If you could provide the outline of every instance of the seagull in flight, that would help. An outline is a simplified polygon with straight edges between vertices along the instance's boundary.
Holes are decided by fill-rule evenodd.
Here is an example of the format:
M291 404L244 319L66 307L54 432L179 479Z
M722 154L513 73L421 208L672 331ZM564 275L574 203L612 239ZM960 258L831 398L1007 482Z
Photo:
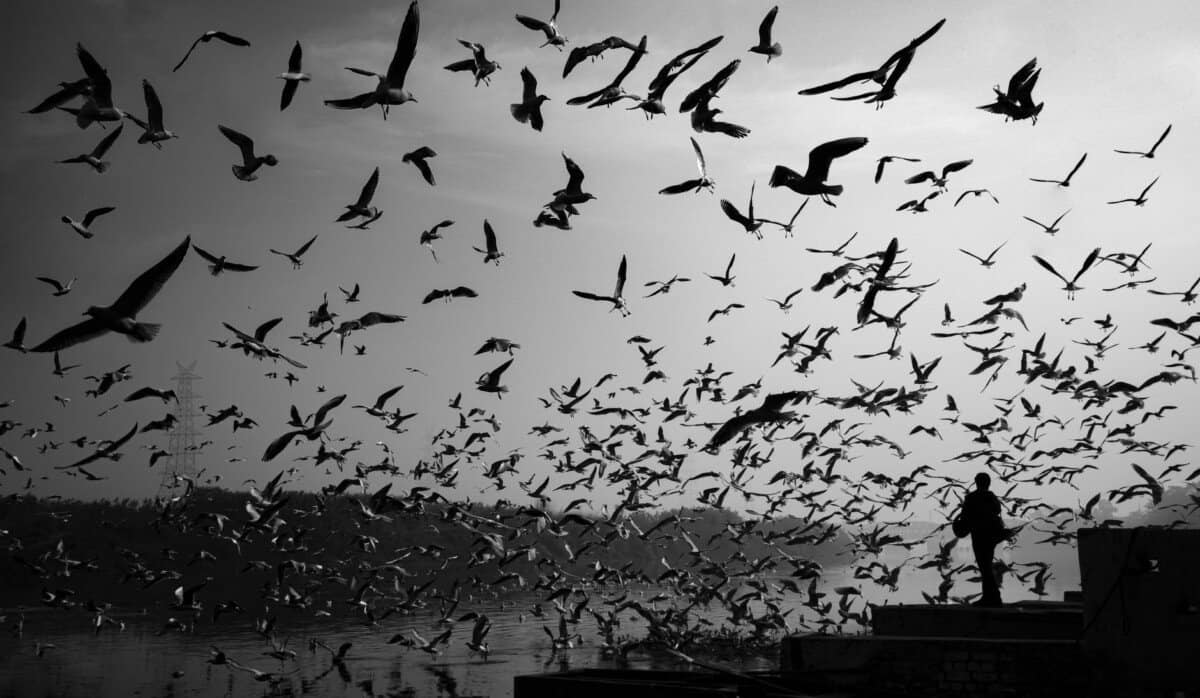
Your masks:
M1084 261L1080 268L1071 280L1069 281L1064 277L1048 262L1037 255L1033 255L1033 259L1041 266L1064 282L1063 290L1067 291L1068 299L1073 300L1077 291L1083 289L1076 284L1080 278L1094 263L1100 254L1100 248L1095 248Z
M60 331L31 350L35 352L54 352L93 339L111 331L124 334L133 342L150 342L157 334L161 325L136 322L136 316L155 296L170 278L181 263L191 244L189 236L163 259L137 277L115 302L108 307L90 306L84 314L90 316L87 320Z
M915 163L922 161L918 158L912 158L903 156L887 155L877 159L877 165L874 177L874 182L878 184L881 180L886 164L898 160Z
M379 180L380 169L376 166L361 190L358 198L354 203L344 206L347 210L337 217L336 222L347 222L357 217L370 218L376 213L376 209L372 208L370 204L375 194Z
M316 240L319 235L314 235L310 240L305 243L293 253L282 252L273 248L268 251L286 258L292 263L294 269L299 269L303 264L302 257Z
M360 75L377 78L378 83L374 90L350 98L329 100L325 100L325 104L336 109L366 109L378 104L386 120L390 107L418 101L405 87L406 76L415 55L419 31L420 20L417 0L413 0L409 7L397 40L396 49L386 75L348 66L347 70Z
M527 67L523 67L520 74L523 86L522 101L510 105L510 113L520 123L529 123L534 130L540 132L545 124L541 110L541 104L550 99L547 95L537 94L537 79Z
M777 4L769 10L760 24L758 31L759 36L758 43L748 51L765 55L768 63L773 59L782 55L782 45L778 42L772 42L772 29L779 9Z
M803 175L783 165L776 165L772 173L768 186L775 187L786 187L799 194L820 196L823 202L831 206L835 205L828 197L842 194L843 185L832 185L826 183L833 160L847 155L863 147L869 142L866 137L850 137L827 142L816 147L810 151L807 170Z
M484 255L483 263L493 262L498 266L504 254L498 250L498 246L495 233L489 221L485 218L483 225L485 240L485 249L472 246L476 252Z
M1148 200L1146 196L1150 190L1156 183L1160 177L1157 177L1147 185L1137 197L1118 199L1120 200L1107 201L1108 204L1132 203L1136 206L1139 207L1143 206Z
M690 191L697 193L707 188L711 193L715 187L715 181L708 177L705 157L695 138L691 136L690 140L695 154L699 177L687 180L678 184L671 185L662 189L658 193L664 195L672 195Z
M1151 159L1155 157L1156 150L1165 139L1172 129L1172 125L1168 125L1153 145L1148 151L1139 151L1131 150L1113 149L1116 153L1137 155L1141 157Z
M306 82L311 81L311 75L302 71L302 49L300 43L296 41L289 57L287 71L276 76L285 81L281 94L280 111L286 110L291 103L298 88L300 82Z
M258 269L258 266L247 265L229 261L224 255L218 256L203 249L193 243L192 248L200 257L209 262L211 275L216 276L224 271L241 272L248 272Z
M414 165L428 184L432 186L436 184L434 176L427 159L438 155L432 148L426 146L422 146L412 151L407 153L402 156L402 162L410 163Z
M82 154L66 159L57 162L61 164L68 164L77 163L90 165L97 174L102 174L108 170L111 163L102 159L123 131L123 124L100 140L91 152Z
M983 267L988 268L993 267L995 263L994 258L998 251L1004 247L1007 243L1007 241L993 249L986 257L981 257L969 251L959 247L959 251L967 255L980 262Z
M551 45L561 51L567 40L561 33L557 25L557 19L560 9L560 0L554 0L554 11L548 22L519 14L515 14L515 19L521 24L532 31L541 31L546 37L546 41L538 48Z
M271 154L259 157L255 154L254 143L252 139L245 135L224 125L218 125L219 130L225 137L239 148L243 161L242 165L236 164L232 165L232 171L239 180L246 181L253 181L257 179L256 171L264 165L275 167L278 163L277 158Z
M243 38L218 30L211 30L205 32L196 39L189 48L187 52L179 62L173 67L172 72L178 71L184 64L198 45L202 43L208 43L216 39L233 46L246 47L250 47L250 42Z
M628 316L630 312L623 296L623 290L626 279L627 263L625 255L623 255L618 269L616 284L612 296L605 296L589 292L575 290L571 292L577 296L588 300L608 302L613 306L609 311L618 310L624 316Z
M76 279L74 277L65 283L53 278L42 276L36 277L36 279L50 285L55 289L53 295L56 297L64 296L70 292Z
M162 149L162 142L179 137L176 133L165 128L163 120L163 108L155 90L148 80L143 79L143 89L147 110L147 118L145 122L129 113L125 115L143 129L143 134L137 139L139 144L151 143L158 149Z
M89 210L85 215L82 221L76 221L70 217L65 215L61 217L62 222L67 224L82 237L89 240L93 235L90 229L91 224L99 217L116 210L114 206L106 206Z
M1053 183L1061 187L1069 187L1071 179L1084 163L1089 155L1085 152L1078 161L1065 178L1061 180L1037 178L1029 178L1031 181L1043 183Z
M1072 211L1069 209L1058 216L1051 224L1047 225L1039 221L1028 216L1023 216L1024 219L1042 228L1044 232L1050 235L1054 235L1061 230L1058 226L1059 222L1068 214Z

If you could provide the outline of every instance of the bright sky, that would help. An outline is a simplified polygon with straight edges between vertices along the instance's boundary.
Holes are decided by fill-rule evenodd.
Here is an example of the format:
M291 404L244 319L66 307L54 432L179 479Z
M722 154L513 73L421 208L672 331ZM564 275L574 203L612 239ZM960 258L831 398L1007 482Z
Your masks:
M1092 322L1110 312L1118 328L1094 378L1142 381L1188 342L1170 335L1157 355L1129 349L1159 335L1148 319L1187 317L1195 308L1139 290L1101 291L1131 278L1107 262L1089 272L1074 303L1030 257L1036 253L1071 275L1090 250L1138 252L1149 242L1150 289L1182 290L1197 278L1195 124L1200 108L1200 19L1194 2L1153 3L1134 12L1127 3L782 3L774 29L784 55L773 62L748 52L770 3L613 0L563 3L558 23L571 48L616 34L634 43L646 33L649 51L624 86L638 94L668 58L717 34L725 39L667 92L668 114L648 123L637 111L567 106L566 99L602 87L626 62L623 50L560 77L565 56L513 20L514 12L547 19L552 1L425 1L417 53L405 85L420 101L380 112L332 110L321 100L352 96L373 86L342 66L386 70L408 3L290 3L26 2L7 3L0 50L9 76L0 86L0 195L8 230L0 239L0 332L29 316L29 346L77 320L88 305L111 303L133 278L184 239L260 270L214 278L193 254L139 319L165 325L157 340L140 346L110 335L63 352L64 362L83 364L64 379L53 377L49 355L6 353L0 369L0 418L23 422L0 442L35 470L34 492L81 496L153 496L160 479L140 447L167 441L140 435L126 460L95 466L109 480L89 483L51 471L79 456L73 445L38 455L45 439L113 438L166 412L148 400L95 416L143 384L169 388L176 361L197 361L203 402L215 410L235 403L262 426L234 436L224 424L208 433L207 472L233 487L246 478L268 479L316 444L296 445L271 464L257 462L266 444L284 429L290 403L309 413L332 394L349 393L330 432L369 444L351 458L377 462L376 439L390 443L403 469L431 455L430 437L458 419L445 403L461 390L464 404L494 410L504 426L482 461L523 449L522 480L550 472L528 427L550 421L574 440L581 423L603 437L612 418L568 417L540 406L548 388L618 373L610 388L641 384L645 371L629 336L650 336L668 379L602 402L637 407L679 395L684 380L708 363L731 372L726 392L762 377L763 393L815 389L822 395L849 396L858 382L910 386L908 351L923 361L945 356L932 378L939 387L913 415L877 416L806 406L811 430L838 416L902 443L909 456L857 445L841 471L853 480L865 470L901 475L926 462L965 481L979 466L941 462L971 446L967 432L939 421L947 392L956 396L966 422L998 417L992 398L1024 395L1074 424L1033 448L1068 445L1077 433L1081 405L1016 378L1016 349L998 381L981 395L985 376L967 376L977 357L954 340L934 340L946 301L962 323L983 313L982 299L1029 283L1009 347L1030 347L1044 330L1048 354L1084 369L1082 340L1104 335ZM160 150L135 143L138 130L128 123L105 175L55 161L91 149L104 133L96 126L82 132L65 113L23 114L81 69L73 52L78 40L109 70L117 106L142 115L141 79L152 82L164 105L166 126L181 135ZM903 361L851 358L886 348L892 333L876 325L852 332L859 294L812 293L815 279L841 261L803 249L835 247L857 231L851 252L866 255L898 237L914 283L936 282L906 315ZM717 202L726 197L743 210L753 181L758 215L787 219L803 197L765 185L776 163L803 170L811 147L849 135L868 137L868 146L834 163L830 181L846 186L835 209L810 201L789 240L769 225L761 242L724 217ZM797 90L875 66L943 16L946 26L923 46L885 108L797 95ZM353 335L365 357L291 343L325 293L342 318L370 310L404 314L408 321ZM753 133L744 140L693 132L676 107L686 93L735 57L743 62L714 104ZM277 368L207 342L228 338L221 321L247 330L281 315L272 343L309 366L294 387L262 375ZM1036 127L976 110L1033 56L1043 71L1033 95L1046 106ZM1191 443L1198 393L1194 382L1144 392L1150 410L1169 403L1180 408L1138 430L1138 439ZM540 208L565 181L563 151L581 165L591 194L569 232L531 226ZM785 361L771 370L782 333L837 324L842 331L829 343L836 359L801 377ZM1110 443L1099 471L1077 481L1083 490L1022 488L1019 493L1070 505L1102 489L1136 482L1131 458ZM238 152L216 129L220 122L247 134L281 162L248 184L230 174ZM491 335L520 343L502 401L474 389L475 378L507 357L472 354ZM902 183L910 173L973 157L922 216L894 210L931 189ZM333 222L377 165L382 219L363 232ZM390 406L421 413L399 437L350 407L402 382ZM546 125L540 134L510 117L507 105L519 100L523 65L538 76ZM622 254L628 256L630 318L572 296L571 289L609 292ZM502 67L487 87L442 66L470 56L457 39L480 42ZM279 111L280 74L297 39L312 77L286 112ZM658 189L696 176L688 136L702 145L717 192L660 197ZM83 378L131 362L135 378L97 400L83 397ZM178 73L170 70L196 36L211 28L245 36L252 47L202 44ZM117 206L83 240L58 219L105 205ZM436 150L433 188L400 156L423 145ZM494 225L504 257L499 267L481 264L482 220ZM764 475L802 468L797 446L780 443ZM478 290L479 298L421 305L427 291L461 285ZM421 232L444 218L456 221L436 246L439 263L417 242ZM314 234L320 235L298 272L267 248L293 250ZM1117 155L1112 148L1147 149L1169 123L1175 126L1153 160ZM477 498L484 481L475 465L464 467L458 496ZM1090 156L1066 190L1027 178L1064 176L1085 151ZM645 282L691 276L669 294L643 300ZM299 485L315 488L341 478L301 463ZM723 467L729 450L719 457L690 454L685 474ZM922 158L919 164L892 162L879 185L872 182L876 159L889 154ZM38 275L78 280L69 296L53 297ZM695 421L725 421L735 406L704 403ZM736 285L727 289L709 280L736 253ZM1021 216L1049 221L1070 209L1058 235L1050 238ZM1161 176L1143 208L1104 202L1133 195ZM707 431L666 425L676 450ZM1003 242L995 268L986 271L957 248L983 255ZM22 441L23 428L48 421L59 432ZM946 441L907 433L915 425L937 422ZM768 302L804 287L787 316ZM962 190L984 187L1000 199L970 198L952 206ZM338 288L362 284L361 302L347 307ZM736 301L747 308L706 323L710 311ZM893 313L909 295L882 294L879 308ZM1015 433L1035 424L1018 407L1009 420ZM8 492L27 479L2 463ZM1154 474L1168 465L1142 453L1141 463ZM1141 419L1113 415L1111 427ZM694 503L694 494L663 503Z

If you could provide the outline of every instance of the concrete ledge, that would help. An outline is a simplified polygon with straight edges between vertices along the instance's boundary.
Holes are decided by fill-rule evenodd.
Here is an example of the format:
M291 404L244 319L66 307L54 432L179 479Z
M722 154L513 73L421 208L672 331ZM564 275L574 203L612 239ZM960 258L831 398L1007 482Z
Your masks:
M872 623L874 636L998 638L1005 639L1060 639L1077 640L1083 628L1083 611L1081 605L1061 602L1035 602L1016 604L999 608L988 608L960 605L888 605L872 607Z

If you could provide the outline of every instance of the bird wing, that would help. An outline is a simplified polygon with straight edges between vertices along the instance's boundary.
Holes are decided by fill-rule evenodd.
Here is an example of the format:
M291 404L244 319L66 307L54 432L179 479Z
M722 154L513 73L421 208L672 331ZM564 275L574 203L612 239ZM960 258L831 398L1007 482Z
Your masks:
M374 92L366 92L350 98L324 100L324 105L337 109L347 110L354 109L362 109L370 107L376 104L376 97Z
M627 264L626 256L623 254L618 270L616 283L613 298L621 298L626 280Z
M635 69L636 65L640 62L642 55L646 53L647 40L647 36L643 35L636 49L634 49L626 64L618 74L611 84L614 86L618 85Z
M488 220L485 219L483 223L485 238L485 245L489 254L493 254L498 251L498 247L495 233Z
M1069 181L1087 159L1087 153L1084 153L1083 155L1072 169L1067 176L1064 181Z
M358 321L364 328L379 324L390 324L404 321L405 317L400 315L384 313L376 311L371 311L361 316ZM465 287L459 287L460 290Z
M725 199L720 199L720 206L725 215L735 222L745 227L753 227L753 222L740 212L733 203Z
M99 159L103 157L123 131L124 124L122 123L119 127L103 138L91 152L92 157Z
M249 41L245 39L228 33L223 31L214 31L211 36L229 44L236 46L247 47L251 45Z
M585 299L599 301L611 301L611 298L588 292L573 290L572 293L577 296Z
M319 425L323 422L325 417L328 412L342 404L346 398L346 394L342 394L330 399L324 404L314 413L313 425Z
M203 36L196 38L181 60L173 67L172 72L178 71L186 61L187 61L191 54L201 41Z
M255 340L260 343L264 342L267 335L270 331L282 321L282 316L265 322L257 327L253 335Z
M317 238L317 235L314 235L311 239L302 245L292 256L299 257L306 253L310 247Z
M568 182L566 188L567 191L580 191L582 186L582 182L584 178L584 174L581 168L569 157L563 153L562 155L568 174Z
M420 21L418 3L414 0L410 5L399 35L396 50L386 75L386 80L390 87L397 88L403 87L406 74L415 55Z
M1008 87L1008 93L1009 97L1014 97L1016 93L1020 91L1022 85L1027 82L1033 77L1036 67L1037 59L1035 58L1029 61L1014 73L1010 79Z
M1079 270L1073 278L1071 283L1073 284L1076 281L1092 266L1100 254L1100 248L1097 247L1092 251L1084 261Z
M96 103L104 105L111 105L111 82L106 71L82 45L77 43L77 56L91 84L91 97Z
M155 129L162 129L163 125L163 115L161 103L153 87L147 80L143 79L143 87L144 97L147 107L147 122Z
M1161 135L1156 141L1149 151L1150 153L1154 153L1159 145L1163 142L1172 129L1172 125L1168 125Z
M137 277L111 307L112 310L126 317L134 317L150 302L180 265L190 246L190 235L163 259Z
M424 179L431 185L436 185L435 178L431 168L427 161L422 158L414 158L409 161L418 169Z
M778 4L770 9L761 22L758 30L759 38L759 46L766 47L770 47L772 42L771 37L773 25L775 21L778 10Z
M34 347L29 351L36 352L55 352L92 339L102 335L109 331L97 318L90 318L62 330L40 344ZM18 330L23 330L24 318L22 324L18 326Z
M471 59L464 59L444 66L444 69L453 72L475 71L477 63L472 57Z
M879 183L881 179L887 161L882 158L878 160L877 167L875 172L874 181L875 183Z
M853 74L844 78L810 88L800 90L797 94L807 96L820 94L838 89L857 82L862 82L870 80L875 76L877 71L872 70Z
M375 193L379 180L379 169L377 165L364 185L361 191L358 199L355 205L358 207L365 207L369 205Z
M62 283L55 279L48 277L38 276L36 279L52 286L57 291L62 291L63 287Z
M265 462L272 460L287 447L296 436L301 434L302 430L293 430L285 433L278 437L269 444L264 453L262 460Z
M466 297L473 298L479 296L474 290L464 286L457 286L449 292L452 297Z
M805 177L823 181L828 177L830 167L833 160L853 152L863 147L868 143L868 139L864 137L850 137L827 142L810 150L808 168Z
M959 248L959 251L973 258L981 263L985 263L985 260L977 255L962 248Z
M296 41L288 59L288 72L293 73L299 73L302 68L302 49L299 41Z
M109 206L89 210L85 216L82 223L84 227L88 227L97 218L115 210L115 207Z
M950 174L961 170L973 163L973 159L967 159L950 163L945 166L942 171L943 178Z
M680 194L697 188L700 184L702 180L698 179L691 179L683 182L665 187L659 190L658 194L669 195Z
M1066 284L1069 282L1048 262L1037 255L1032 255L1034 260L1045 269L1053 274Z
M702 151L698 143L694 137L690 137L691 143L695 152L698 170L702 179L707 178L706 160Z
M548 33L549 28L549 24L544 21L534 18L519 14L515 14L515 19L524 26L529 29Z
M432 290L423 298L422 304L427 304L435 300L443 298L451 294L446 290Z
M490 382L497 383L501 376L513 362L513 359L510 359L505 362L494 369L489 374Z
M252 163L255 159L254 148L254 143L252 139L245 135L224 125L218 125L220 132L229 140L239 148L243 159L246 164Z
M527 104L535 101L537 97L537 79L527 67L523 67L520 74L523 83L522 102Z
M193 244L192 247L195 252L204 259L209 262L215 264L219 263L219 258Z

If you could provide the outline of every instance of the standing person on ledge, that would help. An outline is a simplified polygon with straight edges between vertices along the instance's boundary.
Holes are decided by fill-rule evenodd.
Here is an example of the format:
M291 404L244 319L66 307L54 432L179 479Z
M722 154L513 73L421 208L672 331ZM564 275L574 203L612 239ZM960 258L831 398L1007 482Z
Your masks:
M976 563L979 570L982 583L982 597L974 605L989 607L1001 607L1002 603L993 565L994 552L997 544L1008 539L1009 535L1001 518L1001 505L999 499L990 489L991 477L986 473L980 473L975 476L976 489L967 494L962 503L961 511L955 521L954 529L959 538L970 534Z

